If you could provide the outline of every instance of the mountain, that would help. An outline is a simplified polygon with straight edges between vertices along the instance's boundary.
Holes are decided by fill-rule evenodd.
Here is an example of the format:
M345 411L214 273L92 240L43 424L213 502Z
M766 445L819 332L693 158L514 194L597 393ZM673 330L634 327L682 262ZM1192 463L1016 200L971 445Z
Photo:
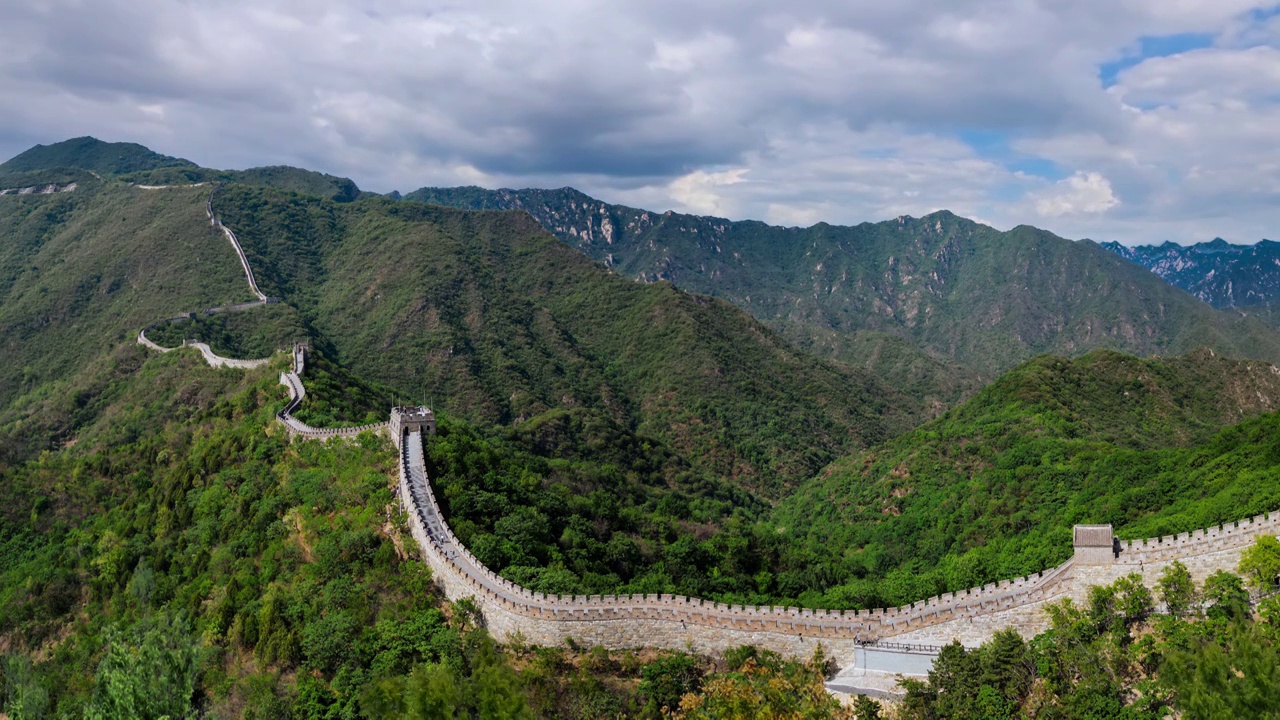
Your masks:
M557 241L523 213L465 211L372 197L345 204L236 184L221 192L214 203L226 223L236 229L264 290L295 306L332 348L335 359L357 373L485 422L516 423L559 407L588 407L668 443L700 468L767 494L777 494L850 448L876 443L913 425L921 411L916 404L869 373L809 357L728 302L684 292L667 283L643 284L628 280Z
M141 327L181 312L252 299L235 256L223 235L210 227L203 210L208 188L182 188L164 191L145 191L120 183L91 180L64 194L0 197L0 343L0 425L4 423L12 404L25 395L24 405L40 405L42 397L63 395L57 386L83 368L102 363L113 347L132 342ZM14 436L37 452L53 437L31 427L14 429ZM72 409L79 413L93 404L92 396L76 397ZM60 428L75 415L55 412L47 419Z
M333 199L332 185L311 185L320 195L297 192L298 178L328 177L287 170L249 174L252 185L229 176L214 199L215 210L238 234L261 287L289 309L237 318L237 324L265 323L283 344L304 335L341 365L405 398L426 398L435 406L480 423L518 424L557 409L578 409L660 441L691 464L681 483L720 477L765 495L778 496L837 457L905 431L922 417L921 406L869 373L807 356L730 303L681 291L668 283L642 284L621 277L555 240L523 213L460 211L360 194ZM7 361L0 369L0 429L13 459L71 440L96 396L74 396L71 378L132 339L140 327L177 313L250 299L234 253L203 215L211 186L144 189L132 185L136 173L86 181L70 193L0 197L0 332ZM223 336L207 338L246 350L267 351L267 331L242 328L250 337L237 341L205 323ZM53 158L74 168L92 165L101 153L90 144L83 160L63 151ZM75 397L72 413L56 398ZM219 171L176 169L201 175Z
M1100 349L1077 359L1044 356L1019 366L949 413L876 448L839 460L781 502L763 535L777 544L780 568L811 567L803 585L811 603L870 606L914 599L1041 570L1063 562L1071 550L1070 531L1073 523L1112 523L1121 537L1147 537L1185 531L1280 508L1280 368L1266 363L1229 360L1206 349L1176 358L1147 360Z
M569 188L557 190L487 190L472 188L423 188L404 197L458 207L523 209L566 243L627 276L647 281L668 280L687 291L714 294L742 307L804 348L861 366L868 366L865 333L889 334L906 340L949 368L931 368L926 377L955 378L954 365L987 379L1039 353L1077 355L1095 348L1110 348L1142 355L1183 353L1204 345L1234 356L1280 360L1280 339L1264 323L1218 312L1091 242L1073 242L1025 225L1004 233L943 211L921 218L906 217L848 227L819 224L808 228L778 227L756 222L647 211L604 203ZM974 387L961 376L955 389Z
M363 193L344 179L287 167L236 172L177 166L111 173L92 143L82 157L62 150L3 177L74 177L75 188L0 197L0 635L0 707L6 717L117 717L125 705L145 717L398 717L430 701L460 716L657 717L676 703L714 715L768 705L741 683L770 688L775 706L821 697L824 666L788 670L762 650L735 648L716 662L670 653L494 646L469 602L445 603L420 562L389 484L397 458L387 441L366 434L351 442L290 442L276 423L283 355L252 371L209 368L191 348L158 355L133 342L139 327L181 312L248 299L247 282L227 240L204 216L212 185L142 189L135 184L227 183L211 197L216 213L237 232L262 290L282 302L169 324L154 334L170 343L194 335L231 354L260 355L296 338L312 342L302 416L324 424L382 417L392 398L426 398L439 412L439 432L426 447L429 475L451 526L467 547L506 577L551 594L684 593L723 601L850 608L896 604L1042 569L1064 559L1072 522L1112 522L1125 538L1177 532L1280 507L1280 368L1207 350L1150 360L1107 350L1026 360L940 418L866 370L812 357L736 306L650 277L641 284L553 238L524 211L455 209ZM1005 234L940 214L859 228L741 229L742 257L763 257L771 233L785 231L830 251L817 262L844 264L865 308L885 307L871 330L814 324L797 337L909 383L934 382L922 395L959 393L951 355L916 347L946 337L937 317L952 317L955 355L1020 339L993 368L1040 342L1088 346L1071 323L1091 317L1101 338L1166 349L1205 335L1216 342L1267 345L1211 310L1105 251L1024 228ZM1060 715L1119 716L1134 698L1190 694L1153 683L1150 651L1223 632L1221 595L1203 623L1166 618L1127 633L1136 595L1119 584L1029 644L1007 631L973 654L954 644L908 702L942 717L961 705L973 716L1013 716L1017 704ZM988 325L962 322L1004 297L1009 306ZM756 282L769 273L745 262L727 276ZM804 312L854 322L817 298ZM1057 302L1071 321L1036 329ZM800 266L787 245L777 248L779 272ZM1234 629L1230 640L1246 661L1256 650ZM865 241L836 253L830 236Z
M183 159L158 154L141 145L130 143L109 143L90 137L82 137L50 145L37 145L0 165L0 174L26 172L59 168L77 168L102 174L112 175L168 168L196 168L195 164Z
M1236 245L1217 238L1212 241L1187 246L1166 242L1158 246L1151 245L1130 247L1114 242L1101 243L1103 247L1151 271L1171 284L1186 290L1205 302L1216 307L1254 307L1273 304L1280 299L1280 243L1267 240L1251 245Z

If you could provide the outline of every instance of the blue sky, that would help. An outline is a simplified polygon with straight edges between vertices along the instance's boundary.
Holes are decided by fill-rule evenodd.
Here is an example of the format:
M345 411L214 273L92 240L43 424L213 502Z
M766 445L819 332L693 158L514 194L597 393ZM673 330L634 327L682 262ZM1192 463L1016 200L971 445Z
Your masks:
M1127 48L1121 56L1112 61L1106 62L1099 66L1098 77L1103 87L1108 88L1116 84L1118 75L1125 70L1138 65L1150 58L1173 56L1199 49L1213 47L1216 35L1209 33L1188 32L1161 36L1146 36L1138 38L1132 48Z
M898 0L793 0L784 5L764 0L651 0L622 4L593 0L478 0L464 4L427 0L228 0L200 5L173 0L51 1L10 6L0 30L0 155L78 135L133 141L216 168L289 163L352 177L367 189L403 191L426 185L575 187L603 199L658 210L671 209L788 224L849 223L948 209L1004 228L1026 222L1066 235L1132 243L1278 237L1280 197L1280 5L1250 0Z

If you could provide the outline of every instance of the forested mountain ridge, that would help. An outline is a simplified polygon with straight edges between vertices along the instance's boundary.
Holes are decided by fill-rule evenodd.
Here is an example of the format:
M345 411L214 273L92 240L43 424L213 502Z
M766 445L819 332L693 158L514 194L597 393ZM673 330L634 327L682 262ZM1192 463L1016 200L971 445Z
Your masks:
M337 359L360 374L449 406L468 416L502 424L529 418L557 407L585 406L661 439L720 476L739 477L746 486L772 494L805 477L849 447L870 445L914 425L919 406L868 373L808 357L729 303L680 291L667 283L645 285L622 278L555 240L523 213L462 211L370 197L354 203L336 203L235 185L220 195L223 220L237 230L265 290L292 302L334 348Z
M776 509L766 535L815 564L827 563L828 591L809 596L822 603L879 604L889 599L923 597L1051 567L1068 557L1073 523L1112 523L1121 537L1147 537L1191 530L1280 507L1280 470L1275 449L1280 441L1280 369L1267 363L1226 359L1206 349L1182 357L1147 360L1102 349L1072 360L1047 355L1022 364L947 414L878 447L838 461L790 495Z
M0 705L10 717L111 717L115 701L147 702L146 716L401 717L426 698L454 703L445 714L479 717L498 703L514 717L660 716L687 692L694 707L760 707L759 694L807 701L818 718L838 712L821 688L822 663L799 669L750 648L726 652L727 675L707 675L710 666L680 653L655 656L492 645L468 603L447 604L433 591L388 491L394 463L388 444L369 434L348 443L287 443L272 420L285 398L274 377L285 362L250 372L208 369L190 349L152 357L132 341L136 327L174 312L241 299L246 292L234 255L201 214L211 186L139 189L142 181L229 182L213 198L218 215L238 232L263 290L284 302L235 316L202 317L166 328L256 355L268 353L270 339L310 339L317 353L305 411L343 421L378 412L394 395L425 396L443 412L427 462L452 528L485 563L522 584L550 593L677 592L725 601L848 608L892 605L1050 567L1068 553L1071 522L1111 522L1127 537L1177 532L1280 507L1280 370L1265 362L1233 360L1209 349L1174 358L1143 359L1103 349L1072 359L1043 356L1022 363L964 404L914 430L919 406L868 373L812 358L729 304L661 282L633 283L549 236L526 213L465 211L371 196L338 178L281 167L235 175L179 165L104 174L100 165L71 193L0 198L0 317L25 365L0 409L0 441L40 441L0 450ZM907 699L946 706L947 693L979 693L967 717L1009 716L1016 704L1115 717L1134 699L1131 657L1153 678L1149 638L1121 657L1110 651L1119 598L1103 593L1027 648L1009 632L967 661L957 645L941 667L964 670ZM926 251L946 256L929 270L946 286L951 254L983 247L951 216L901 220ZM911 369L913 347L896 349L878 334L873 351ZM24 168L10 177L86 171L61 155L62 169ZM1126 631L1151 609L1124 596ZM1014 252L1029 267L1056 255L1033 247ZM741 488L780 498L773 509Z
M1171 284L1183 288L1205 302L1220 308L1234 307L1251 308L1272 304L1280 299L1280 244L1266 239L1251 245L1237 245L1216 237L1213 241L1186 245L1167 242L1160 245L1126 246L1116 242L1104 242L1102 246L1123 257L1150 270Z
M0 370L0 401L7 405L24 395L20 407L0 408L0 427L15 458L75 436L65 419L46 409L33 427L20 418L42 404L33 399L132 337L139 327L182 311L246 300L234 253L202 216L211 185L145 190L132 184L158 173L181 172L184 180L229 182L214 198L216 212L238 233L262 290L284 301L279 309L253 318L271 322L280 342L309 338L348 368L407 397L418 397L470 419L499 424L519 423L558 408L579 409L670 444L696 470L775 496L841 455L900 433L918 422L920 405L867 372L809 357L730 304L660 284L640 284L621 277L555 240L523 213L461 211L364 195L336 179L286 168L251 171L228 177L184 166L132 172L143 160L123 164L131 173L103 176L57 196L5 196L0 207L0 232L12 240L0 248L0 325L14 361ZM75 168L75 153L51 145L40 152ZM86 165L96 165L104 144L89 144Z
M1216 311L1088 241L1073 242L1025 225L1004 233L944 211L921 218L906 217L848 227L820 224L807 228L769 226L763 223L640 210L601 202L570 188L555 190L486 190L479 188L423 188L404 197L459 207L524 209L563 241L632 278L670 281L686 290L717 295L736 303L802 346L856 365L876 367L863 348L866 333L895 335L924 350L940 364L921 374L930 378L959 377L955 387L973 387L972 373L988 378L1039 353L1076 355L1101 346L1142 355L1184 353L1203 345L1233 356L1280 360L1280 340L1263 322Z

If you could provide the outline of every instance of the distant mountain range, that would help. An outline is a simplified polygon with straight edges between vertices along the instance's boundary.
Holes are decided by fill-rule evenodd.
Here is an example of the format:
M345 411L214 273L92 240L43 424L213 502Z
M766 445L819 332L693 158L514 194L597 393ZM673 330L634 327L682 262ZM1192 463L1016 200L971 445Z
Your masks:
M1235 245L1218 238L1212 241L1186 246L1168 242L1158 245L1127 247L1115 242L1105 242L1102 246L1135 263L1147 268L1171 284L1186 290L1205 302L1219 308L1270 305L1280 298L1280 243L1267 240L1251 245Z
M853 226L778 227L756 222L641 210L602 202L572 189L489 190L467 187L419 189L404 198L470 209L525 210L561 240L628 277L649 281L667 280L686 290L718 296L739 305L803 348L867 369L925 399L947 404L970 393L976 384L1042 352L1073 356L1098 348L1111 348L1142 355L1173 355L1205 345L1233 356L1275 360L1280 346L1276 332L1257 319L1218 311L1090 241L1070 241L1027 225L1003 232L941 210L922 218L905 217Z

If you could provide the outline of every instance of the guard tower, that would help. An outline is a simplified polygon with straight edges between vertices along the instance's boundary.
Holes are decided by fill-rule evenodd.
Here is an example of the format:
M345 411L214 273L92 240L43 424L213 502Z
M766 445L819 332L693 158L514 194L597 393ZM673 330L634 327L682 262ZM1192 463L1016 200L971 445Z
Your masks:
M1116 556L1112 525L1075 525L1073 534L1074 560L1076 564L1085 565L1109 565L1114 564Z
M433 412L428 408L421 406L392 407L389 427L394 444L399 448L404 434L414 431L419 431L429 435L436 433L436 423Z

